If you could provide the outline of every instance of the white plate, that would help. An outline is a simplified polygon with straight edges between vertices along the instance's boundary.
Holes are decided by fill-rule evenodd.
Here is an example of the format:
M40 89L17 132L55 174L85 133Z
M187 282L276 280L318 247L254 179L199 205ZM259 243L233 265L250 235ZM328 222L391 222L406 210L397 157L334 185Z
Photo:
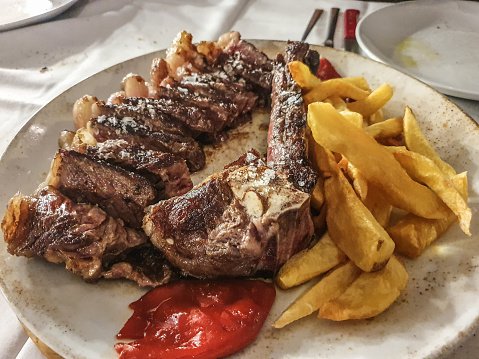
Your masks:
M406 103L414 110L425 133L441 156L459 171L469 170L470 202L474 215L470 238L461 233L456 225L419 259L405 261L410 278L407 288L396 303L384 313L371 320L337 323L309 317L280 330L271 328L272 322L298 294L298 290L279 292L271 313L258 339L239 356L243 358L423 358L436 356L451 349L471 332L479 317L477 298L479 294L479 231L477 218L479 182L478 178L479 132L477 124L446 98L428 86L387 66L354 54L327 48L317 48L335 65L340 74L366 77L373 88L386 81L395 88L395 94L386 109L386 116L401 115ZM2 290L21 321L42 341L65 358L116 358L113 348L116 334L131 314L128 305L146 292L128 281L101 281L96 284L88 284L59 265L52 264L42 260L9 256L4 241L0 239L0 273ZM71 111L74 101L86 93L93 94L103 99L118 89L122 77L131 71L147 77L152 58L165 55L161 52L133 59L110 68L81 82L55 99L38 112L13 140L0 162L0 208L5 208L8 200L18 191L30 195L39 183L43 181L57 147L57 140L60 130L73 128ZM252 146L265 152L268 112L255 114L253 123L237 130L241 135L216 150L208 159L208 167L195 178L196 182L208 173L216 170ZM283 50L285 42L255 41L270 57Z
M386 63L427 83L442 93L468 99L479 100L479 3L471 1L455 1L432 0L428 1L416 1L401 3L381 9L366 16L359 22L356 31L356 37L361 48L371 58Z
M65 11L79 0L0 0L0 31L3 31L43 21L53 17Z

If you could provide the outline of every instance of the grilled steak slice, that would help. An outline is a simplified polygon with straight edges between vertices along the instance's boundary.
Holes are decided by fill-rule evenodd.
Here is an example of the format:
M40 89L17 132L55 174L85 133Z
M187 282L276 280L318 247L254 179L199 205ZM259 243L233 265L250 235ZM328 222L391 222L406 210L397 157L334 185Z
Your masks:
M180 96L173 96L176 94L170 93L169 96L157 99L145 98L122 98L122 103L116 106L121 108L127 107L130 111L134 111L142 116L146 116L153 113L157 116L161 114L173 117L177 122L181 122L191 131L198 133L218 133L224 126L226 120L222 115L209 108L200 107L191 102L184 102L184 98Z
M174 279L180 278L178 274L172 270L171 266L160 251L153 246L149 241L143 244L124 252L116 258L116 262L112 264L110 268L103 272L102 276L107 279L125 278L136 282L141 286L148 286L155 287L165 284Z
M235 32L231 32L221 36L219 42L223 49L223 53L218 56L215 65L222 67L227 74L232 77L238 77L244 79L247 83L251 84L253 89L261 98L266 99L271 92L272 86L272 81L273 61L268 58L267 55L260 51L252 44L240 38L239 33Z
M208 178L185 195L162 201L151 207L144 220L144 229L154 245L160 249L171 263L185 274L200 278L208 278L238 276L251 276L260 272L272 274L292 255L305 246L311 238L313 231L308 194L294 188L285 177L262 164L254 153L248 153L224 170Z
M122 219L125 223L134 228L141 227L145 207L155 202L156 192L151 183L139 175L102 161L96 161L83 154L73 151L59 150L52 163L51 169L45 184L52 186L77 202L96 204L114 218Z
M46 187L39 191L35 197L16 194L9 202L6 214L2 222L2 228L9 253L13 255L32 257L42 257L53 263L66 263L66 268L88 280L94 280L100 278L105 267L114 261L117 256L131 248L146 242L147 238L144 234L123 226L122 221L110 217L103 210L96 206L88 204L76 204L54 188Z
M175 134L167 132L155 132L151 131L146 127L135 122L133 118L129 117L120 118L114 117L99 116L99 117L90 121L88 125L90 131L98 142L103 142L109 139L122 139L131 144L137 146L147 149L170 153L184 159L191 171L197 171L201 169L205 166L205 155L200 145L190 137Z
M181 121L163 112L143 101L137 101L135 105L129 106L128 104L116 103L118 104L100 102L100 101L95 104L95 113L99 116L114 117L119 118L130 117L134 119L134 121L154 132L163 132L172 133L177 135L194 137L198 136L199 132L193 131ZM125 99L122 98L117 100L121 102Z
M188 192L193 186L188 168L184 160L172 154L151 150L145 150L138 146L131 145L127 142L123 140L107 140L96 145L86 147L85 154L92 158L109 162L126 169L138 173L150 181L156 190L157 196L162 199L177 196Z
M307 122L307 116L299 85L294 81L288 68L288 63L298 60L302 62L309 50L307 43L293 42L286 45L286 62L279 56L275 64L272 95L272 107L270 125L268 135L267 165L274 170L284 172L295 187L307 193L311 193L316 183L316 175L310 166L307 156L307 142L306 138Z
M160 99L176 99L185 104L189 104L204 109L210 109L217 114L223 120L223 126L217 131L219 132L226 128L230 127L238 118L242 118L246 116L250 116L256 100L257 96L250 92L240 93L231 91L225 88L223 89L205 84L195 84L184 82L179 83L171 79L167 86L163 86L158 88L155 96Z

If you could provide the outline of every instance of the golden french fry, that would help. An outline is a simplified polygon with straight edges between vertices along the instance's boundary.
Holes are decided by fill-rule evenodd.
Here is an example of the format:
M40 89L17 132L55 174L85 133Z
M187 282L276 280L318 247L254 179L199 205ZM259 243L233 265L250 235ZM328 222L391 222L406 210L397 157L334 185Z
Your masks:
M390 100L393 95L393 90L389 84L383 84L366 97L358 100L354 102L348 103L348 107L351 111L358 112L365 117L370 116L376 112L380 109ZM307 101L304 102L308 103Z
M368 191L368 184L365 178L355 166L349 162L348 161L347 172L348 176L352 179L353 183L353 187L355 191L361 200L363 200L367 197Z
M345 77L341 79L343 80L350 83L355 86L369 93L371 93L371 91L369 85L364 77Z
M340 97L338 96L333 96L323 101L329 103L335 108L339 111L348 110L346 102Z
M437 195L426 187L412 180L390 152L378 143L362 129L353 126L338 113L331 105L322 103L314 103L309 106L308 115L308 123L315 141L328 150L341 153L360 171L367 181L377 186L383 193L386 200L394 206L413 213L425 218L442 218L444 211L445 205Z
M439 219L427 219L419 217L413 214L408 214L387 230L393 240L396 244L396 248L397 252L412 258L417 258L424 253L427 247L446 232L457 219L456 215L448 209L443 218ZM466 200L467 198L467 180L466 171L450 178L456 188L457 187Z
M403 121L404 135L406 146L409 150L416 152L428 158L433 161L448 178L456 175L456 171L448 164L446 162L442 161L438 154L433 149L424 135L421 131L414 115L409 107L406 107Z
M320 145L313 139L308 143L310 151L309 154L309 158L312 164L313 169L318 172L321 173L324 178L331 176L331 172L332 168L336 168L337 164L335 160L334 156L331 152Z
M344 110L340 111L340 113L343 117L349 121L354 125L357 127L362 128L363 124L363 116L360 114L356 112L353 112L349 110Z
M368 272L380 270L389 260L394 250L394 243L385 230L375 219L371 213L356 195L350 184L340 169L336 171L333 176L325 180L325 194L327 209L326 219L329 234L334 243L361 269Z
M303 89L308 90L312 88L320 86L322 82L318 77L311 73L309 67L300 61L293 61L288 64L288 67L291 74L296 83Z
M355 100L359 100L367 98L369 94L369 91L364 90L344 78L337 78L328 80L322 82L320 86L315 87L308 91L303 97L306 104L322 101L332 96L338 96L344 98L351 98Z
M370 125L382 122L384 119L383 112L381 108L369 116L367 123Z
M311 205L315 210L319 211L321 208L324 202L324 180L320 177L319 177L311 195Z
M376 139L380 138L393 137L400 135L403 131L403 120L400 116L395 118L393 118L377 123L373 124L364 128L364 131Z
M336 246L327 233L311 248L303 250L292 257L283 265L275 279L278 286L283 289L287 289L296 286L324 273L346 260L345 254Z
M367 196L363 200L364 205L366 206L374 217L383 228L386 228L388 225L392 209L392 207L385 199L380 190L378 190L376 186L368 185Z
M272 326L276 328L281 328L294 321L310 314L319 309L325 303L337 297L351 285L361 274L361 270L349 261L331 271L319 281L316 285L306 292L291 304L282 314Z
M322 305L319 310L318 317L338 321L353 319L366 319L378 315L384 311L399 297L400 293L406 286L408 279L408 275L403 265L397 258L393 256L381 271L369 273L363 273L339 296Z
M434 191L452 211L458 217L460 226L464 233L470 236L470 225L472 218L472 213L463 197L451 182L433 161L426 157L414 152L398 147L387 147L393 154L396 159L412 178L417 181L426 185Z

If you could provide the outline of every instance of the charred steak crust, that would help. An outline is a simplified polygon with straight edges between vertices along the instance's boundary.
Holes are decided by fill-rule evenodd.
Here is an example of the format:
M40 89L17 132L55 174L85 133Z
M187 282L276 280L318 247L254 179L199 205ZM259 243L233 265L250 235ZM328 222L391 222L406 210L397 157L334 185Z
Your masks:
M280 55L275 62L272 91L272 107L270 125L268 135L268 141L267 162L269 167L275 170L284 172L295 187L307 193L311 193L316 183L317 175L311 167L307 155L307 141L306 137L307 125L307 116L299 85L293 79L287 65L291 62L296 60L303 61L307 53L312 53L307 44L299 42L290 42L286 47L286 60ZM310 59L315 57L309 54Z
M143 177L139 175L103 161L97 161L83 154L73 151L59 149L52 163L51 171L46 184L54 187L67 196L77 202L96 204L114 218L119 218L133 228L140 228L144 214L144 208L154 202L156 197L156 191L150 182Z
M151 150L146 150L138 146L131 145L123 140L108 140L93 146L87 146L85 150L85 154L90 157L100 160L106 161L131 171L137 172L151 182L156 190L158 199L164 199L183 194L189 191L193 186L188 168L184 160L172 154Z
M206 159L201 145L190 137L162 131L155 132L140 124L130 117L122 117L124 118L100 116L98 118L90 120L89 125L90 130L95 138L99 142L103 142L109 139L122 139L133 145L139 146L147 150L153 150L171 153L185 160L191 171L198 171L205 167Z
M151 206L144 220L144 229L154 245L160 249L171 263L184 274L200 278L209 278L239 276L252 276L259 272L273 274L293 254L304 247L312 236L313 228L309 206L309 195L294 188L285 177L266 167L255 153L250 152L222 171L208 178L185 195L170 199Z
M103 268L108 266L122 252L146 242L147 238L144 234L123 226L123 222L109 216L98 207L90 204L75 203L52 187L45 187L39 191L35 197L25 196L17 194L10 201L2 225L9 254L30 257L42 257L53 263L66 263L66 268L88 280L95 280L102 276Z

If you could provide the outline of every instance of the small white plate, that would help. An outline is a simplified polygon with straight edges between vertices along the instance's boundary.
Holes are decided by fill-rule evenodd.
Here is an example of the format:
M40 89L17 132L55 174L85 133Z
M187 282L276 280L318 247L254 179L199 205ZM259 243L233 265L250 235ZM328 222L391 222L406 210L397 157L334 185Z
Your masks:
M3 9L0 13L0 32L46 20L60 14L65 11L79 0L0 0L0 9Z
M386 63L427 83L439 91L445 94L479 101L479 3L470 1L459 1L429 0L407 2L386 7L370 14L362 19L357 26L356 35L359 44L366 55L380 62Z

